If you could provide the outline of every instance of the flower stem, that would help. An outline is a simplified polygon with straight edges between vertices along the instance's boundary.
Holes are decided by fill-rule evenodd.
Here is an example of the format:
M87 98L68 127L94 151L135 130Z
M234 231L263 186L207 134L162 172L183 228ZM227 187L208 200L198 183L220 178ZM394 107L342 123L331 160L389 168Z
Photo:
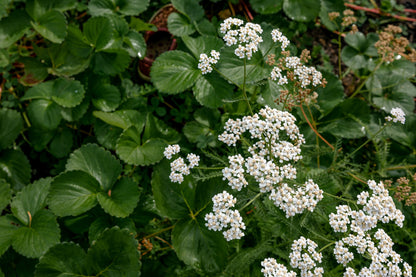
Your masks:
M241 208L238 210L241 211L247 207L251 204L259 197L264 193L260 192L248 202Z
M342 201L348 202L356 205L356 201L349 199L341 197L328 193L324 191L323 193L328 196L338 199Z

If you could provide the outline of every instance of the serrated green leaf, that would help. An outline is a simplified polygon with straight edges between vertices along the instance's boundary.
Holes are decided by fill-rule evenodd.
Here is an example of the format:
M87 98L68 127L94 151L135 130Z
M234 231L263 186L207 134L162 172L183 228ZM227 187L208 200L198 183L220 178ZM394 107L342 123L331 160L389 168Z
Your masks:
M65 17L60 11L52 10L47 12L37 19L36 23L31 23L34 29L44 37L51 41L55 43L62 43L65 38L67 34L67 22Z
M129 164L138 165L150 165L155 163L159 161L163 158L163 154L164 148L168 145L160 139L156 138L152 138L147 140L142 143L140 136L140 133L135 126L131 126L122 133L117 142L116 151L120 158L125 162Z
M61 111L61 115L64 120L72 122L72 121L76 121L82 118L86 113L89 107L89 104L90 102L88 98L90 97L86 97L79 105L73 108L62 108Z
M73 143L73 136L71 131L67 128L60 128L56 134L55 135L50 144L49 150L51 154L57 158L63 158L69 154L71 150Z
M115 75L125 70L128 66L131 60L129 55L127 51L123 49L111 50L113 49L107 49L109 50L102 51L95 54L93 61L94 68L94 72L98 74Z
M325 88L317 88L318 98L318 104L321 111L322 115L325 115L332 111L332 109L340 103L341 103L344 98L344 90L343 86L341 82L334 74L327 73L323 75L328 82Z
M214 26L212 22L205 18L202 18L202 19L197 22L196 21L195 27L200 34L203 35L212 36L216 36L218 35L216 27Z
M113 126L104 122L100 120L97 120L94 125L94 132L97 140L100 144L106 148L111 150L115 150L117 140L123 131L123 129Z
M21 61L24 65L25 74L19 80L19 82L26 86L32 86L37 84L43 81L49 74L47 70L47 66L39 61L35 58L28 57L24 57L19 60Z
M16 150L5 150L0 153L0 177L6 179L11 185L14 190L19 190L27 184L29 183L31 176L31 169L29 161L23 152Z
M27 110L31 123L36 126L40 126L42 128L52 130L57 128L60 123L62 118L60 112L60 107L54 102L50 100L40 99L32 101L29 105Z
M53 130L47 130L40 128L35 127L31 127L28 131L28 138L31 143L32 146L35 151L42 151L53 138L55 133Z
M112 188L118 177L121 173L122 169L120 162L109 152L95 144L85 144L80 148L76 150L72 153L67 161L66 168L68 170L79 170L84 172L95 178L99 183L103 191L107 191Z
M51 277L62 276L69 277L82 276L84 262L87 256L83 249L78 245L71 242L63 242L65 243L58 244L50 248L47 253L40 258L39 262L36 267L35 276L40 277Z
M341 55L342 61L348 66L355 70L357 70L361 68L365 68L367 65L367 60L365 56L359 53L359 51L349 46L345 46L342 50Z
M65 243L54 246L41 258L39 263L36 268L35 277L41 277L64 276L133 276L139 276L141 264L139 260L140 256L137 250L138 244L136 239L125 230L120 230L117 226L103 232L97 240L91 247L86 255L80 246L70 243Z
M200 0L172 0L172 3L175 8L182 13L189 17L191 21L199 21L204 15L204 11L202 7L199 3Z
M127 1L119 0L92 0L88 5L88 10L92 16L98 16L106 14L112 14L117 12L126 15L137 15L146 10L150 0L131 0Z
M17 219L10 215L0 216L0 257L8 249L12 242L14 233L18 228L19 223Z
M6 206L9 205L12 196L12 192L10 186L10 185L6 180L2 179L0 179L0 214ZM1 252L0 254L1 256Z
M36 213L32 218L31 225L27 227L25 226L18 229L14 232L13 237L12 245L14 249L17 252L22 255L31 258L38 258L44 254L48 249L60 241L60 231L59 226L56 220L56 216L51 212L47 210L43 210Z
M93 114L96 117L109 124L122 129L126 129L131 126L135 125L137 129L140 133L144 127L145 121L145 115L135 110L121 110L110 113L98 111L94 111Z
M19 113L15 110L9 110L4 108L0 110L0 150L4 149L11 145L15 140L23 128L23 121Z
M136 206L139 199L139 192L138 185L130 179L126 178L122 178L116 182L110 191L100 192L97 196L98 200L101 206L105 211L111 215L116 217L120 217L124 218L131 214Z
M203 271L212 273L221 271L227 263L227 245L221 233L207 230L203 223L196 220L182 220L177 223L172 233L172 240L173 246L178 257L188 265L201 267Z
M143 142L144 141L154 138L158 138L162 139L167 142L167 143L172 144L179 142L180 138L179 134L177 131L170 127L165 123L154 116L152 114L148 113L146 119L145 129L142 138Z
M253 9L257 12L263 14L270 14L279 12L282 8L283 2L283 0L265 0L267 1L261 0L250 0L250 3Z
M54 81L52 98L56 103L63 107L68 108L72 108L80 104L84 98L85 92L83 85L79 81L61 78Z
M47 177L49 178L40 179L29 185L23 188L14 198L11 204L11 210L13 214L19 221L23 223L27 226L30 224L30 219L36 215L39 211L45 208L47 204L46 200L52 179L53 178Z
M105 112L109 112L115 110L118 106L121 100L121 96L119 91L117 87L110 84L103 84L96 86L93 88L92 95L92 102L93 104L96 108Z
M125 51L126 50L127 50L130 56L134 58L138 57L139 58L144 58L146 53L146 43L143 37L143 35L135 31L129 31L127 35L124 38Z
M93 208L98 202L96 196L99 190L99 183L90 175L81 171L68 171L56 177L51 184L48 200L49 207L56 215L60 216L79 215Z
M210 130L207 126L202 125L199 123L195 121L191 121L186 123L182 130L182 131L188 140L192 143L196 143L201 135L206 137L209 134Z
M7 50L8 49L0 49L0 67L5 67L10 64L9 54Z
M197 60L199 60L200 56L200 54L204 53L208 55L210 55L211 50L214 50L219 51L224 44L222 40L217 37L211 36L201 36L196 38L188 37L190 36L185 36L181 38L187 47L192 53Z
M151 75L152 81L159 91L174 94L181 92L191 87L195 82L201 73L197 66L198 64L197 60L187 53L177 50L166 52L159 56L153 64L152 66Z
M320 0L311 0L307 1L299 0L284 0L283 5L283 9L285 12L292 20L304 22L310 21L316 18L318 15L320 11Z
M24 34L30 27L30 18L27 13L20 9L18 9L10 13L8 17L4 18L0 21L0 48L7 48L21 38Z
M24 100L39 99L51 99L53 92L53 90L54 80L50 81L43 82L27 90L24 95L20 100Z
M105 276L116 276L121 274L124 276L139 276L141 264L139 259L140 257L138 250L137 251L138 244L137 240L126 230L121 230L117 227L113 227L103 233L92 246L89 250L85 263L88 267L88 272L92 275L102 274Z
M238 85L242 84L244 80L244 60L237 57L234 52L233 48L227 48L221 52L221 56L219 61L217 65L218 70L229 80L234 83ZM259 52L255 52L250 60L246 61L246 83L252 83L269 77L270 71L267 69L262 56Z
M222 78L217 72L209 74L199 77L193 89L196 100L202 105L211 108L216 108L220 107L224 104L223 100L231 99L233 95L233 91L234 87Z
M169 32L176 36L185 36L193 34L196 30L194 26L190 21L189 18L182 14L176 13L174 12L169 15L167 23L168 25Z
M111 42L113 38L113 32L111 31L113 28L109 19L106 17L99 16L101 17L94 17L89 19L83 26L83 31L85 36L92 46L96 48L96 50L100 50L106 48Z
M93 244L101 235L105 230L111 228L115 226L117 226L121 229L126 229L131 233L129 234L135 235L136 233L136 229L134 221L130 218L123 218L103 217L99 217L91 224L89 229L88 232L88 238L90 242L90 244Z
M188 180L184 180L181 184L176 183L172 183L169 178L170 164L168 160L163 160L153 169L152 179L151 183L155 202L157 208L163 216L167 216L171 218L178 219L188 216L190 212L185 201L183 197L183 188L188 186L193 189L194 187Z
M26 10L31 17L37 20L39 18L48 11L53 10L61 11L62 12L66 10L71 9L76 7L77 1L75 0L61 0L57 1L43 0L27 0L26 3Z

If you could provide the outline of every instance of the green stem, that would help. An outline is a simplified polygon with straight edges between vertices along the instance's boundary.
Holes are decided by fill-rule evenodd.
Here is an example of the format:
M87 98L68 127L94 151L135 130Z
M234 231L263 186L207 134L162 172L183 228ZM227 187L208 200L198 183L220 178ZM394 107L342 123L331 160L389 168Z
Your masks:
M253 115L253 111L252 111L250 103L246 93L246 76L247 78L246 71L246 58L244 58L244 75L242 88L243 94L244 96L250 111L251 115Z
M324 191L323 193L328 196L335 198L339 200L351 203L355 205L356 205L356 201L349 199L348 199L341 197L328 193Z
M360 93L361 90L364 86L367 80L373 76L374 74L382 64L383 62L381 61L374 69L369 75L364 78L359 86L350 97L351 98L352 98L359 93Z
M317 251L320 252L321 252L330 246L336 243L337 242L331 242L329 243Z
M342 75L343 77L342 71L341 54L341 50L342 46L341 41L341 32L339 32L338 37L338 65L339 75L339 79L342 80Z
M247 207L251 204L259 197L260 197L260 195L264 193L260 192L258 194L248 202L241 208L238 210L241 211Z
M371 141L387 127L387 125L385 125L371 137L356 149L344 158L345 159L353 155L363 147Z
M225 168L226 167L194 167L195 169L206 170L221 170Z

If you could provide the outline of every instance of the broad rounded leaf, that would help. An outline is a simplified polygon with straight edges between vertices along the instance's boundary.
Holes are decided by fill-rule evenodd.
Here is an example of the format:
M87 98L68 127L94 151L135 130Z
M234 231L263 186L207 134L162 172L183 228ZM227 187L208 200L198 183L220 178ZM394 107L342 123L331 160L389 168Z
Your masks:
M76 121L82 118L86 113L89 107L89 103L90 103L89 99L84 98L84 100L77 106L73 108L62 108L61 111L61 115L64 120L72 122L72 121Z
M48 200L49 207L56 215L61 216L78 215L87 211L94 207L97 203L97 199L96 195L99 189L99 183L92 177L88 174L81 171L68 171L56 177L51 184Z
M126 46L125 48L128 52L131 57L136 58L136 57L141 58L145 57L146 51L146 43L143 37L143 35L135 31L131 30L124 38L124 43Z
M21 63L25 64L24 65L24 69L25 73L24 74L19 80L20 83L26 86L33 86L41 82L48 77L49 74L47 69L48 69L47 65L46 65L37 59L36 58L28 57L24 57L19 59Z
M179 11L188 16L191 20L192 21L199 21L204 15L204 10L201 5L200 6L198 2L201 0L172 0L172 3L175 8Z
M342 50L341 55L342 61L348 66L355 70L362 68L365 68L367 65L367 60L368 60L364 55L359 53L359 51L349 46L345 46Z
M215 36L202 36L195 38L184 36L182 39L185 44L187 47L192 53L197 60L199 60L200 56L200 54L204 53L210 55L211 50L215 50L218 51L223 47L224 43L222 40Z
M136 126L139 132L141 132L144 126L146 118L143 114L138 111L134 110L121 110L110 113L98 111L94 111L93 114L96 117L109 124L122 129L126 129L132 125Z
M69 128L59 128L58 132L55 135L50 144L49 150L51 154L58 158L62 158L68 155L70 152L73 145L73 135Z
M344 99L344 89L342 83L335 75L327 73L329 74L323 74L328 83L325 88L317 88L318 98L318 104L320 108L323 115L327 114Z
M168 20L168 26L169 32L176 36L185 36L190 35L195 32L196 29L195 29L194 25L190 22L189 18L182 14L176 13L174 12L169 15Z
M126 230L121 230L117 227L114 227L103 232L101 236L97 240L91 247L88 252L85 262L91 275L95 276L101 274L104 276L140 276L140 270L141 264L140 259L140 255L137 249L138 243L136 239Z
M94 125L94 132L97 140L100 144L106 148L111 150L115 150L117 140L123 131L122 129L108 124L100 120L97 120Z
M12 245L14 249L17 252L22 255L31 258L38 258L44 254L48 249L60 241L60 229L55 216L53 213L47 210L42 210L34 215L30 226L25 226L18 229L14 232L13 237Z
M187 179L181 184L176 183L172 183L169 178L170 164L168 160L163 160L153 169L152 179L151 183L155 202L158 209L163 216L167 216L171 218L181 218L185 217L189 215L189 210L185 201L183 197L183 188L189 185L191 188L195 188Z
M121 96L119 91L117 87L110 84L100 84L102 85L95 86L92 92L93 95L92 102L94 106L95 107L100 110L107 112L115 110L118 106L121 100Z
M20 100L42 99L51 99L53 94L53 87L55 82L53 79L52 81L48 81L40 83L35 86L34 86L26 91L23 97L20 98Z
M19 223L17 219L10 215L5 215L7 216L1 216L0 219L0 257L8 249L12 242L14 233L18 228Z
M205 226L203 222L197 222L197 220L182 220L177 223L172 233L172 240L173 246L179 258L187 264L187 265L199 267L206 272L210 272L212 273L221 271L227 262L227 245L225 240L220 232L209 231Z
M233 49L228 47L225 50L221 52L221 56L217 66L218 70L224 75L227 80L232 82L238 85L242 84L244 80L244 60L237 57L235 54ZM259 52L256 52L251 59L246 62L246 83L252 83L269 77L270 71L266 66L262 56Z
M14 198L11 204L11 210L14 216L27 226L30 224L30 218L35 216L38 212L46 207L46 200L52 179L50 178L40 179L29 185L23 188Z
M4 149L11 145L17 137L23 128L23 120L20 115L16 110L0 109L0 150Z
M95 17L90 19L83 25L83 29L86 39L98 50L103 49L110 44L113 38L113 35L111 31L113 28L110 21L107 17Z
M30 18L27 13L20 9L18 9L10 13L8 17L4 18L0 21L0 48L7 48L21 38L30 27Z
M181 138L178 132L174 129L170 127L163 121L154 116L150 113L148 113L146 119L145 129L142 138L143 142L144 141L154 138L159 138L165 141L170 144L173 144L179 142L180 138Z
M80 104L84 98L85 92L83 85L79 81L61 78L54 81L53 92L52 99L59 105L67 108L71 108L76 106Z
M119 0L91 0L88 5L88 10L92 16L98 16L106 14L110 14L118 12L124 15L137 15L146 10L150 0L131 0L127 1Z
M62 118L60 112L60 107L56 103L51 100L38 99L31 102L28 107L28 114L32 124L40 127L46 129L52 130L57 128L60 123Z
M39 19L38 17L36 24L32 22L32 25L36 31L40 33L42 36L55 43L62 43L65 38L67 34L67 24L65 16L60 12L55 10L51 10L42 15Z
M68 170L79 170L87 173L98 181L103 191L107 191L112 188L118 177L121 173L122 169L120 162L109 152L95 144L85 144L80 148L76 150L72 153L67 161L66 168Z
M80 276L83 272L82 267L87 255L84 251L80 246L73 243L69 243L65 242L67 243L58 244L52 247L40 258L39 262L36 267L35 276L40 277L47 277L66 276L71 277Z
M250 3L253 9L257 12L263 14L270 14L279 12L282 8L283 2L283 0L250 0Z
M150 165L155 163L159 161L163 158L163 153L164 149L167 145L162 139L152 138L142 143L140 136L140 133L135 126L131 126L123 132L117 142L116 151L120 158L125 162L129 164L138 165Z
M197 60L187 53L177 50L166 52L159 56L153 64L151 70L151 77L154 84L159 91L172 94L178 93L190 88L201 74L201 72L198 68L198 64Z
M131 214L136 206L139 199L139 192L138 185L130 179L126 178L122 178L113 186L111 190L104 192L100 192L97 196L99 202L102 208L108 213L113 216L118 217L126 217Z
M0 153L0 177L6 179L11 185L14 190L19 190L23 187L29 183L31 176L31 167L29 161L23 152L16 150L5 150Z
M320 11L320 0L310 0L306 1L302 0L284 0L283 4L283 8L286 14L293 20L300 21L304 22L313 20L317 17Z
M93 244L101 235L105 230L113 227L117 226L121 229L128 229L131 234L134 235L136 234L136 227L134 221L130 218L119 218L109 217L111 216L105 217L103 216L98 218L93 222L92 222L88 230L88 237L90 244Z
M129 54L126 50L122 49L118 49L114 50L110 49L109 50L101 51L95 54L93 61L94 68L94 72L98 74L115 75L125 70L128 66L131 60Z
M0 213L2 212L5 207L9 204L12 197L12 192L10 186L10 184L5 181L7 180L1 179L0 180Z
M195 97L200 104L207 107L211 108L215 108L220 107L224 104L223 100L227 100L232 98L233 92L234 87L226 81L220 77L218 73L210 74L206 76L201 76L197 81L194 87L194 93Z

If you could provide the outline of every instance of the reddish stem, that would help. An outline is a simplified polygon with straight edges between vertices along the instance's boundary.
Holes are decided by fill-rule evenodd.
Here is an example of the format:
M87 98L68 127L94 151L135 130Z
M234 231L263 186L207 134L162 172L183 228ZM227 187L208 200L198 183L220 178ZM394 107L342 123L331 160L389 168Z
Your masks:
M388 13L385 13L381 11L378 9L369 8L351 4L347 3L344 3L345 6L356 10L361 10L369 12L386 16L389 16L398 19L407 21L416 22L416 19L397 15L393 15Z
M329 147L331 147L332 150L335 150L335 147L330 144L327 140L320 135L310 122L306 115L306 114L303 108L303 106L301 103L300 107L303 115L307 122L310 127L318 137L322 139Z

